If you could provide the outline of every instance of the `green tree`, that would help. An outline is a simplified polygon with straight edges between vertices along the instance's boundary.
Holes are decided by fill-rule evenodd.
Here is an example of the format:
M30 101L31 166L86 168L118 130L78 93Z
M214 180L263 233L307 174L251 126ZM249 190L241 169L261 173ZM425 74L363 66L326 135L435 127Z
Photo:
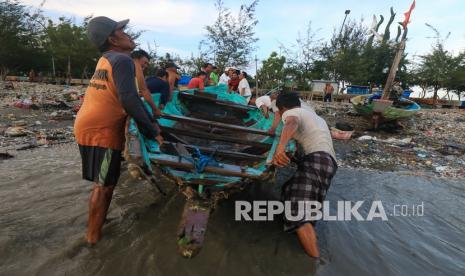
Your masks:
M448 79L446 81L446 85L445 85L447 90L452 92L457 95L459 100L461 100L461 96L465 93L465 52L463 52L456 57L455 57L453 62L453 66L450 71Z
M316 38L316 33L313 31L311 22L309 22L305 31L302 35L299 31L295 44L288 48L283 45L281 47L286 56L286 66L285 71L287 76L293 76L293 79L298 89L305 90L309 88L311 80L320 76L319 72L315 70L315 64L319 57L319 46L320 40Z
M338 30L334 29L331 40L323 45L320 50L320 55L326 66L323 70L323 76L327 78L332 78L338 81L347 82L354 82L356 83L365 82L367 77L367 66L363 63L362 56L367 44L367 39L366 35L367 31L366 27L360 21L359 23L349 20L344 27L341 34L339 34Z
M223 0L217 0L215 4L218 14L214 24L206 27L207 32L206 39L201 44L206 45L208 50L207 54L222 71L226 66L243 67L248 65L252 53L255 49L254 45L258 40L254 30L258 22L255 17L255 10L259 0L255 0L249 5L241 5L238 13L235 17L229 9L224 6Z
M86 26L91 17L87 17L81 25L74 24L71 19L61 17L57 23L49 20L42 38L43 44L49 58L53 58L56 70L60 75L69 77L74 76L82 77L87 71L91 72L95 66L100 55L98 51L95 47L89 40L86 33Z
M424 85L426 85L434 91L433 100L433 107L436 105L439 89L447 89L447 85L451 72L453 72L457 65L458 60L454 58L450 52L445 49L444 44L449 37L450 33L444 37L442 37L439 31L431 25L426 24L435 34L435 41L430 52L420 56L420 61L415 70L417 78L425 81Z
M12 1L9 0L0 2L0 68L2 80L10 72L27 72L32 68L36 67L42 62L44 57L43 52L40 47L40 41L39 36L41 32L40 19L41 21L41 14L40 10L32 11L18 1L14 0Z
M270 89L278 86L279 85L283 84L285 76L285 68L284 66L286 62L286 58L283 56L279 56L276 52L272 52L268 58L262 62L262 67L258 70L257 74L260 84L261 88Z

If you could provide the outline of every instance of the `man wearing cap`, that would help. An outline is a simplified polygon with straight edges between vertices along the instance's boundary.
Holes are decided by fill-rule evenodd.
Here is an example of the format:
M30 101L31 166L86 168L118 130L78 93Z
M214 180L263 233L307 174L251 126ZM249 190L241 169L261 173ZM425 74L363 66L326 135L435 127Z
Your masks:
M201 66L201 71L205 72L206 73L206 77L204 82L205 86L209 86L212 85L212 84L211 80L210 75L213 70L213 65L210 63L204 63L202 67Z
M102 53L85 94L83 105L77 115L74 127L74 131L82 159L82 170L83 178L94 183L89 202L88 230L85 238L89 244L94 244L101 239L101 232L112 197L113 191L120 174L121 152L124 146L125 124L128 115L134 119L141 133L148 138L155 139L161 144L162 139L152 122L139 97L136 85L135 66L133 61L129 55L136 45L130 36L123 31L129 20L117 22L109 18L101 16L93 18L87 26L88 36L91 41Z
M149 89L147 87L144 75L144 71L148 68L149 64L150 58L149 54L145 51L141 49L132 52L131 55L135 65L135 69L137 84L138 91L140 96L142 96L152 109L153 114L158 116L161 115L161 111L157 108L154 102Z
M220 76L219 80L219 84L223 84L228 85L229 79L230 81L229 72L230 68L228 67L226 67L223 74Z
M170 88L170 93L169 100L171 100L173 93L173 92L177 86L177 82L179 81L180 77L181 76L177 73L177 69L179 69L179 68L176 64L171 62L166 65L166 70L168 73L168 81Z

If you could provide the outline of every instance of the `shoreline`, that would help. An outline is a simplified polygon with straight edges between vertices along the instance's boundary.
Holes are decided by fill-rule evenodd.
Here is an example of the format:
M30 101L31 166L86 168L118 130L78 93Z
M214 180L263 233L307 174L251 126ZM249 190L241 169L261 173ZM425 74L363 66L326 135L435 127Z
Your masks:
M410 175L420 175L429 177L454 178L461 179L465 178L465 114L464 110L448 109L422 110L415 117L400 122L400 126L389 126L377 131L370 130L369 121L355 113L350 103L326 103L313 101L308 103L314 108L317 114L324 118L330 127L339 122L347 123L353 126L355 130L351 140L333 140L339 166L345 168L362 169L370 171L393 172L398 172ZM75 112L73 108L80 103L79 96L84 93L86 87L80 86L67 87L62 85L46 85L34 83L17 83L15 89L8 91L0 90L0 99L2 103L0 110L0 160L8 159L8 154L14 156L17 151L30 150L37 148L52 148L56 145L74 143L73 127ZM38 99L34 103L37 109L24 109L13 106L17 101L27 99L32 97ZM6 134L16 131L13 136Z

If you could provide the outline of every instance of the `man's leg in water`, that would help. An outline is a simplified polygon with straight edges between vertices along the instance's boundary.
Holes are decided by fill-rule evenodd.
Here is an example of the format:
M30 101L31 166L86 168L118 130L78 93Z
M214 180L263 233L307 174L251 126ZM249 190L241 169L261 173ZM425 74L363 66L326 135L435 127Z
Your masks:
M311 223L306 223L302 225L296 230L297 234L301 244L308 255L316 258L320 256L317 241L317 237L313 227Z
M98 242L101 238L101 233L103 225L105 221L108 209L111 202L114 186L105 186L98 184L94 184L93 190L90 197L89 202L88 228L86 239L89 244L94 244Z

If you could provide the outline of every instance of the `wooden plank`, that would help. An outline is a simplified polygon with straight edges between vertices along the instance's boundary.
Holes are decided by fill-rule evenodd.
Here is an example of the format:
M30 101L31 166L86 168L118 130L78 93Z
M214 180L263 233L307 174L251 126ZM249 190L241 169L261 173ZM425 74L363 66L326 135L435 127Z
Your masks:
M192 137L205 139L210 140L221 141L231 143L248 145L256 147L268 149L271 148L271 144L256 141L252 141L241 138L224 136L216 134L207 133L199 131L193 130L188 130L161 126L162 132L171 133Z
M249 154L240 152L236 152L223 150L219 150L212 148L193 145L185 144L183 144L184 147L188 149L194 149L195 147L202 151L202 152L209 153L215 152L215 156L227 157L234 159L248 160L253 161L262 161L266 158L264 156ZM167 142L163 143L167 145L171 145L176 148L176 143Z
M165 113L160 116L163 118L182 122L192 124L204 125L233 130L250 133L268 136L274 136L274 134L271 134L266 131L259 129L245 127L217 122L206 120L193 118L182 116L166 114Z
M179 253L184 257L191 258L198 254L203 246L209 217L211 212L211 205L208 200L196 199L189 199L185 205L180 223L178 227L177 236L177 244Z
M237 109L246 110L255 110L258 109L254 106L238 104L233 102L225 101L216 99L212 99L211 97L190 94L185 92L181 92L180 94L182 97L194 99L205 100L217 103L218 104Z
M153 163L165 166L168 166L175 169L188 170L194 170L194 165L183 157L179 161L179 157L170 155L161 154L153 155L152 153L150 158ZM260 175L251 174L244 171L238 166L227 164L222 164L221 163L222 167L218 167L206 166L204 172L208 173L212 173L220 175L242 177L254 179L258 179Z

